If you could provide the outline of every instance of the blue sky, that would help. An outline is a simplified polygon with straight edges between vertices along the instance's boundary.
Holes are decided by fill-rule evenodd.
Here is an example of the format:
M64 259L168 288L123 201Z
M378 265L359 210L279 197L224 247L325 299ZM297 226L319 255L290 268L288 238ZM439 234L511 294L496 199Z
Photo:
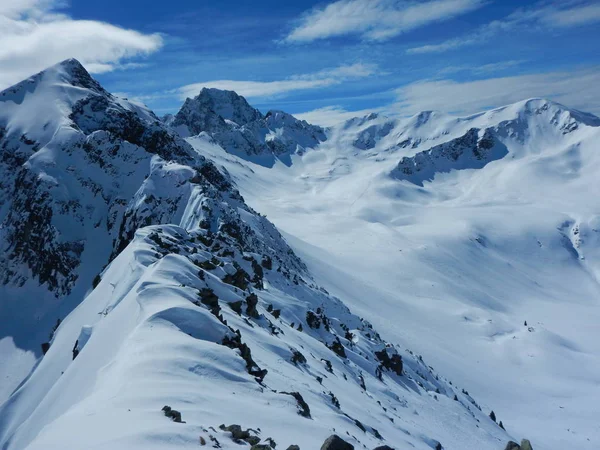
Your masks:
M9 31L0 37L0 87L5 87L52 63L72 56L80 59L108 90L142 101L160 115L176 111L186 96L195 96L202 86L235 89L261 110L281 109L325 126L353 115L376 111L391 115L408 115L424 110L434 109L464 115L530 97L545 96L570 106L600 114L600 0L527 1L473 0L345 0L325 2L301 1L212 1L172 0L168 2L133 0L105 0L101 2L49 0L0 0L0 28Z

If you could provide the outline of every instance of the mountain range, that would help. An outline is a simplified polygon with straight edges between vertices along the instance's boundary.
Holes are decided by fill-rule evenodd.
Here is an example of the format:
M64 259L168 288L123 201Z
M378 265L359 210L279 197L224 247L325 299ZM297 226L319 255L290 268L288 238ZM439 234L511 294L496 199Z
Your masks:
M599 118L546 100L533 99L463 118L428 111L405 119L372 114L324 129L280 111L260 112L235 92L204 88L175 114L160 118L143 105L108 93L76 60L66 60L0 93L0 359L0 449L23 449L250 448L319 448L331 434L358 448L503 449L510 440L530 439L536 449L593 448L600 436L596 421L600 388L599 299L600 289Z

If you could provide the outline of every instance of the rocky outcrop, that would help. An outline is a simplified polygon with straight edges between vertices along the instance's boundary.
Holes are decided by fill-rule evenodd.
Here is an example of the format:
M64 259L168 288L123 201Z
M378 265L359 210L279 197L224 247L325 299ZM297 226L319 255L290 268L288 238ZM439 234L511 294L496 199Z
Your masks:
M197 135L203 133L209 136L229 153L267 165L272 165L275 158L286 160L291 154L302 153L305 149L314 147L326 139L324 130L320 127L309 124L281 111L270 111L264 116L257 110L251 107L244 98L234 92L203 88L197 97L192 99L188 98L178 113L172 118L167 119L169 126L185 137Z
M504 450L533 450L533 448L529 440L527 439L522 439L522 440L520 445L513 441L509 441L506 446Z
M322 446L320 450L354 450L354 446L345 441L337 435L332 435L326 439Z
M409 157L403 157L391 174L394 178L407 181L422 186L424 181L431 181L437 173L449 172L453 170L458 170L482 168L490 162L504 157L507 153L506 147L497 140L491 129L481 130L473 127L462 136L418 153Z

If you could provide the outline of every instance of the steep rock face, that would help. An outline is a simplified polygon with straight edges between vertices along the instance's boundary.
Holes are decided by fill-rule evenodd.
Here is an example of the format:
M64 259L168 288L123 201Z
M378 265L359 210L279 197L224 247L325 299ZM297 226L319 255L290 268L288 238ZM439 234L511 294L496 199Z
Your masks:
M404 157L392 172L392 176L397 179L406 180L418 185L423 185L423 182L432 180L436 173L448 172L452 170L471 169L480 168L492 161L501 158L507 154L506 148L496 140L490 130L483 131L473 128L468 131L465 135L439 145L410 157Z
M169 125L184 137L205 133L228 152L253 161L267 165L272 165L276 158L286 161L290 155L303 152L307 148L312 148L327 139L323 128L309 124L281 111L269 111L264 117L260 112L249 105L244 98L230 91L203 88L199 95L193 99L187 99L181 108Z
M79 302L103 267L127 245L138 227L158 223L178 223L184 216L191 227L204 219L202 210L185 217L187 201L202 191L206 201L242 203L241 198L226 177L196 152L180 137L168 128L150 111L114 96L103 89L76 60L66 60L0 93L0 298L0 315L8 319L1 332L0 339L10 335L18 347L39 352L40 341L58 317L62 317ZM32 323L37 323L37 335L26 330Z
M262 114L248 104L245 98L232 91L227 91L211 88L203 88L195 98L186 100L180 110L174 117L171 125L175 128L185 126L190 135L196 135L204 131L211 133L229 130L228 122L232 125L240 126L263 118Z

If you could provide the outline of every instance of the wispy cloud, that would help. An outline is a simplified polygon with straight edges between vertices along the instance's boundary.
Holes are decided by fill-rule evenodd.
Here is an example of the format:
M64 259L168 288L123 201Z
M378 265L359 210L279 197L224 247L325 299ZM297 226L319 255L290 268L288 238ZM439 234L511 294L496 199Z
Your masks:
M581 26L590 24L600 22L600 4L596 1L576 0L566 1L565 0L558 2L555 1L551 3L538 8L529 10L523 9L517 11L509 18L516 21L536 21L544 25L552 27L568 27Z
M536 8L522 9L517 10L502 20L496 20L482 26L472 33L438 43L414 47L407 50L409 54L439 53L461 48L466 46L480 44L487 41L500 33L509 31L522 27L546 29L550 28L555 29L587 25L600 22L600 4L579 0L573 0L538 4Z
M381 108L358 110L353 110L349 111L338 105L328 106L301 113L295 113L294 116L299 119L304 120L310 123L320 125L325 127L332 126L352 118L364 116L370 113L383 111Z
M381 113L389 117L413 115L423 111L436 110L455 115L468 115L535 97L547 98L574 108L600 115L600 92L597 88L600 83L600 67L589 67L565 72L552 72L504 77L494 77L471 81L460 82L450 79L418 81L396 89L396 101L378 108L357 110L349 110L337 105L327 106L293 115L308 122L326 126L334 125L355 117L361 117L373 112Z
M294 91L312 89L335 85L349 80L369 77L377 72L377 66L368 64L358 63L350 65L345 65L312 73L294 76L283 80L267 81L215 80L190 84L177 89L181 99L196 96L203 87L237 91L238 94L248 97L265 97L282 94Z
M0 88L8 86L36 72L61 60L74 57L80 60L90 71L99 73L127 67L126 60L138 56L148 54L157 50L162 46L162 38L157 34L145 34L132 30L125 29L102 22L86 20L75 20L57 10L65 5L62 0L0 0L0 68Z
M445 75L463 72L478 75L487 74L495 72L499 72L514 68L524 63L524 60L510 60L504 61L475 66L468 65L462 66L449 66L439 71L438 75Z
M572 107L600 114L600 91L597 87L600 83L600 66L578 70L489 78L472 81L459 82L450 79L422 81L409 84L397 89L398 102L388 108L391 113L406 115L413 114L426 110L440 110L446 112L460 114L469 114L490 108L512 103L528 98L535 97L549 98Z
M298 24L284 40L288 42L309 42L320 39L346 35L358 35L365 40L378 41L386 40L405 32L433 23L443 21L479 8L486 2L482 0L432 0L419 2L410 0L339 0L321 8L317 8L308 12L300 19Z

